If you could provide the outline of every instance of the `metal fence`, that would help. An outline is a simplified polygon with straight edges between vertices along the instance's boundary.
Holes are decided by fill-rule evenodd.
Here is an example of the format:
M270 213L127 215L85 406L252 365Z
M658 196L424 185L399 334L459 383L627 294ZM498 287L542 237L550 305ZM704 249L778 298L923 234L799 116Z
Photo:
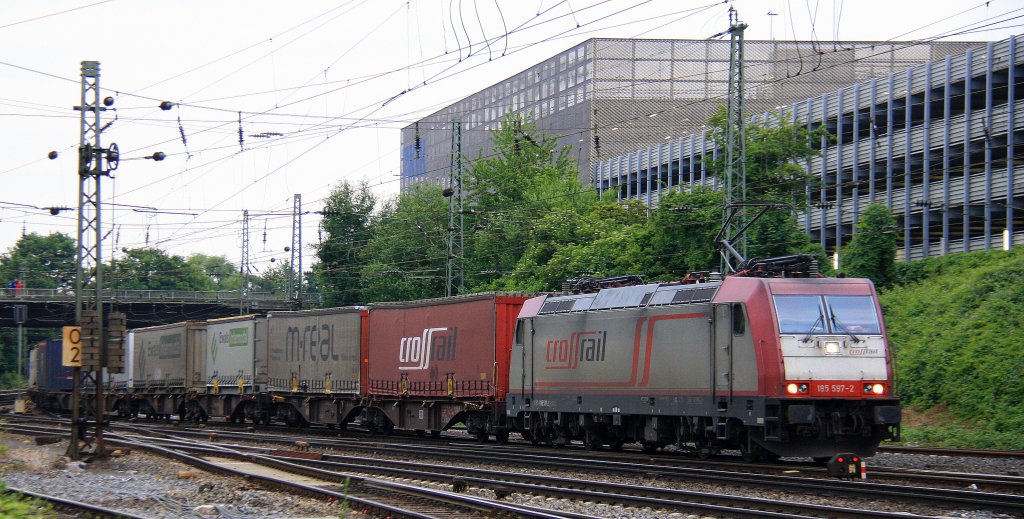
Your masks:
M272 302L283 303L295 300L290 298L283 294L267 292L255 292L241 293L237 291L192 291L170 290L136 290L104 289L101 294L104 300L130 302L173 302L196 303L226 303L243 301L254 302ZM55 301L66 302L75 300L75 289L6 288L0 289L0 299L15 299L37 301ZM304 293L301 298L304 303L319 303L319 294ZM89 299L95 298L95 291L91 289L85 289L82 296Z

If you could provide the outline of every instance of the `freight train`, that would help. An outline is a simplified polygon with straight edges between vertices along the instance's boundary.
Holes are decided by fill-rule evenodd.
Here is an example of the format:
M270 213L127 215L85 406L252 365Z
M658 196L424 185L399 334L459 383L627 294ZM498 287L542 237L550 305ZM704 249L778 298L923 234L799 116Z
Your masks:
M216 417L236 422L316 424L342 428L356 422L382 434L398 428L436 435L460 423L478 439L505 442L513 432L534 443L564 445L576 439L590 449L636 443L649 451L672 445L706 456L733 448L750 460L792 456L826 458L843 451L870 457L881 440L899 438L900 406L893 393L892 362L877 295L869 279L731 276L672 283L651 283L556 295L494 293L356 307L284 312L137 329L129 333L129 372L111 379L106 408L116 415L203 421ZM40 360L59 353L59 343L48 343L35 354L37 402L67 409L66 382L52 363Z

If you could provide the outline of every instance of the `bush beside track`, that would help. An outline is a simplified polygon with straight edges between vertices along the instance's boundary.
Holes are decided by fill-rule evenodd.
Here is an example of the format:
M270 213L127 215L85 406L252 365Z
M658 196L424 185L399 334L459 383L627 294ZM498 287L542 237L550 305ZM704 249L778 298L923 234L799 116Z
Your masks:
M1009 250L958 254L899 264L895 286L884 291L880 297L895 358L897 391L905 406L903 436L906 443L942 446L1018 450L1024 449L1024 407L1019 405L1024 399L1024 325L1024 246Z

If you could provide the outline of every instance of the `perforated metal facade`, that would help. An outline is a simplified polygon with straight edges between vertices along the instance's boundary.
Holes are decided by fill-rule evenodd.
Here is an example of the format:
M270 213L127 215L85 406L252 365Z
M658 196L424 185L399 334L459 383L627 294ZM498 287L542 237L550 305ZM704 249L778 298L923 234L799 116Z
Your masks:
M868 80L844 85L792 103L783 110L784 116L811 128L823 125L837 137L835 143L820 142L821 156L806 163L807 171L818 177L820 187L810 192L810 206L799 214L806 231L831 253L850 241L864 205L875 202L886 204L898 219L901 242L899 259L916 259L956 252L983 250L1024 243L1024 178L1014 170L1022 162L1018 144L1024 140L1024 103L1019 99L1024 85L1024 59L1019 36L998 43L978 44L961 52ZM717 179L704 173L703 156L716 154L704 131L594 163L591 177L603 196L643 200L653 206L662 192L697 185L717 186ZM772 116L764 113L752 119L768 123Z
M729 41L605 39L590 39L430 115L401 130L401 190L425 180L447 184L452 161L452 120L462 120L462 154L470 160L490 154L489 135L509 111L532 115L540 129L570 148L580 167L581 181L590 182L591 164L698 132L723 99L727 89ZM747 113L766 111L874 77L882 76L952 54L962 54L970 43L828 42L746 41Z

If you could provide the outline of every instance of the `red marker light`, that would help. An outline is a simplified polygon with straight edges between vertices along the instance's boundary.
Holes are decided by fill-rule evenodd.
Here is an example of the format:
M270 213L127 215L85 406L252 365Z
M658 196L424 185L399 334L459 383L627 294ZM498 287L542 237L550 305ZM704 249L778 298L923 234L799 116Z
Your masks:
M843 463L845 461L843 457L840 457L836 460L840 463Z

